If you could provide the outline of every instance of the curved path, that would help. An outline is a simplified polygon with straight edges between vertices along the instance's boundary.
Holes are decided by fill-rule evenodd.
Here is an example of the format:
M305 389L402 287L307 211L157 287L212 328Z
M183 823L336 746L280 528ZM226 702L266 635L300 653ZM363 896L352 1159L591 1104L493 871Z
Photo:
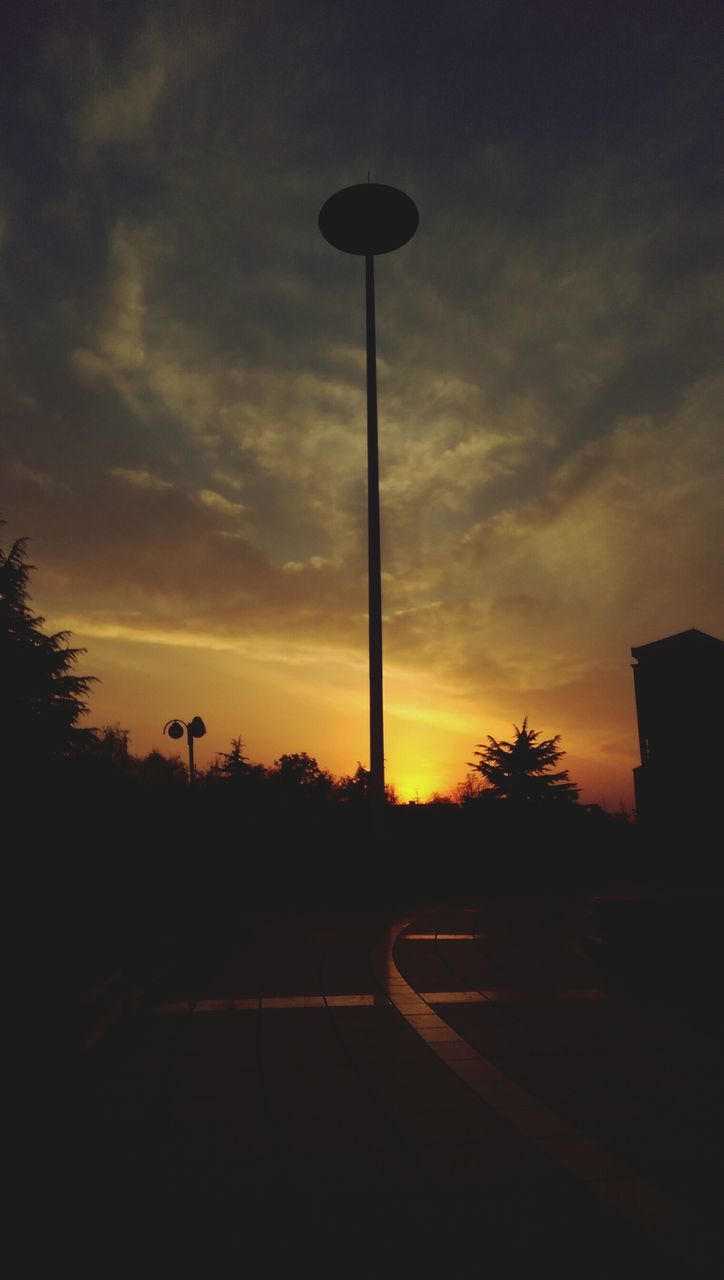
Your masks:
M594 977L570 945L571 921L521 901L492 903L483 914L449 909L425 914L407 934L431 932L434 939L405 940L405 921L392 926L383 912L243 912L234 934L203 945L145 990L132 1017L117 1022L95 1043L32 1165L49 1207L33 1226L31 1274L49 1274L57 1257L73 1257L75 1276L237 1275L241 1266L257 1276L284 1276L305 1268L320 1276L393 1277L403 1267L420 1275L457 1274L520 1278L552 1269L563 1280L712 1275L691 1261L682 1273L681 1252L696 1245L680 1213L674 1230L660 1220L664 1182L642 1174L642 1163L599 1140L594 1125L610 1121L600 1095L573 1088L566 1050L592 1012L609 1010L610 999L549 998L551 990L593 989ZM633 1026L608 1017L607 1032L630 1052ZM551 1054L529 1052L536 1035L560 1051L550 1072ZM554 1097L556 1080L566 1080L566 1093Z
M681 1267L690 1267L699 1253L703 1267L716 1254L716 1242L698 1216L687 1209L543 1101L545 1080L539 1093L530 1092L455 1029L454 1008L461 1009L469 1027L483 1011L469 1006L515 1004L519 1021L523 1005L567 1004L570 1022L577 1004L608 999L607 992L600 987L545 988L545 969L531 975L530 956L525 954L524 969L536 985L532 991L514 987L481 990L485 979L479 946L477 956L469 944L480 944L480 934L450 931L449 910L447 930L433 924L440 909L431 909L422 915L393 924L374 952L375 974L393 1004L426 1045L475 1094L602 1201L614 1207L624 1218L655 1238L672 1260L676 1259ZM458 980L456 991L438 989L421 994L402 974L396 960L396 943L424 943L425 978L449 985L451 976ZM593 967L580 951L573 967L569 953L567 966L589 971ZM422 947L413 959L407 947L407 964L419 970ZM506 929L507 951L511 950L511 935ZM528 952L531 939L528 933L523 951ZM428 932L420 932L421 922L427 921ZM451 963L450 952L459 952L456 960ZM472 1039L480 1041L480 1026ZM444 1018L434 1006L445 1010ZM463 928L470 923L462 916ZM498 944L497 966L501 963Z

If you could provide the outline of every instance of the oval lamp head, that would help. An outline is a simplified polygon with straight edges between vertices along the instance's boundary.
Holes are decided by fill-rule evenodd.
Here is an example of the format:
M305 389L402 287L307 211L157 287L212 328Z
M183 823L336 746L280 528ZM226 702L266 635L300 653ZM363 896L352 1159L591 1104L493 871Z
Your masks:
M167 731L170 738L175 739L179 739L183 736L184 730L182 724L178 721L173 721L168 727Z
M399 248L411 239L419 226L419 213L413 200L398 189L378 183L363 183L340 190L326 201L319 214L319 229L326 240L336 248L347 253L362 256L384 254Z
M199 738L206 734L206 728L204 722L200 717L196 716L192 720L189 726L189 730L192 737Z

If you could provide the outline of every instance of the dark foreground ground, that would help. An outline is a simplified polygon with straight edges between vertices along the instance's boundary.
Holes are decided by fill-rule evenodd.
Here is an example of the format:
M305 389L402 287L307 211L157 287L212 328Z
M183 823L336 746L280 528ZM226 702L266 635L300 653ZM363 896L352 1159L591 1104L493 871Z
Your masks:
M207 928L129 976L109 972L87 1001L80 1028L84 1049L61 1077L49 1065L32 1087L46 1098L27 1143L19 1177L33 1207L22 1272L97 1277L287 1275L386 1277L400 1274L617 1278L721 1275L719 1224L722 1184L722 1040L716 981L701 970L697 918L710 930L718 894L668 886L664 895L620 886L601 895L589 888L527 892L496 888L457 900L284 906L226 897L218 929Z

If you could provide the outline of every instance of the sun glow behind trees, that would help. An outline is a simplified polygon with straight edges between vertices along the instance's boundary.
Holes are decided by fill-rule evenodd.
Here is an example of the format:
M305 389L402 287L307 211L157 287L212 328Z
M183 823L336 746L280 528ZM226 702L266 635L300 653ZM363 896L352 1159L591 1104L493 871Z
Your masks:
M87 647L85 666L101 678L93 690L88 724L122 724L130 730L132 751L142 755L153 749L170 750L161 733L170 708L188 716L197 708L207 725L208 735L198 743L197 762L206 769L240 732L250 759L268 766L284 752L306 751L337 777L353 773L359 760L367 764L367 691L364 653L356 660L341 650L332 661L327 646L315 653L306 644L295 656L292 639L285 655L281 646L247 645L242 653L231 647L207 649L198 644L146 642L140 628L134 640L87 633L81 627L72 634L72 642ZM452 791L466 776L473 746L487 733L505 739L521 702L503 694L495 705L482 706L477 698L467 703L443 684L436 686L421 673L412 673L388 666L386 685L386 775L401 800L427 800L432 793ZM581 725L529 698L530 720L548 736L560 731L568 752L566 761L586 801L632 806L631 767L636 761L636 733L629 665L622 660L620 681L623 706L630 700L630 734L602 753L597 727Z

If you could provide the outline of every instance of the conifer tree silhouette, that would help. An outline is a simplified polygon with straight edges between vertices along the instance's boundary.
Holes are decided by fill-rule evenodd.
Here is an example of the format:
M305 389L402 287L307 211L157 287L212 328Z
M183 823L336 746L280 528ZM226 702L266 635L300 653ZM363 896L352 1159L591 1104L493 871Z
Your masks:
M560 735L539 741L540 733L528 728L526 716L521 729L514 725L515 737L514 742L498 741L489 734L486 745L476 744L481 749L473 752L478 758L478 762L468 762L471 768L482 774L494 796L520 804L537 801L562 801L573 803L579 798L578 788L569 781L568 771L550 772L566 752L559 748Z
M43 629L45 619L33 613L30 606L28 584L30 573L35 567L26 561L26 537L15 541L6 555L0 546L0 705L2 709L0 732L1 750L7 761L45 763L63 756L84 740L86 731L77 728L77 722L87 710L86 698L96 677L76 675L72 670L84 649L68 646L69 631L47 635Z

